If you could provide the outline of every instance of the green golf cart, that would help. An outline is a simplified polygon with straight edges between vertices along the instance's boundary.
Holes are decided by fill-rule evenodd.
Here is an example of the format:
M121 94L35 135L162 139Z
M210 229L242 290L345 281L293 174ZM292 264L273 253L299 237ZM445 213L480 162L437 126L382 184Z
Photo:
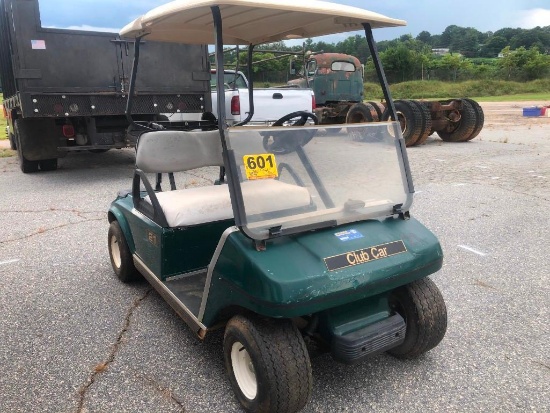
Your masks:
M138 18L120 31L122 36L135 38L135 56L127 108L133 132L140 135L136 148L136 168L131 191L121 191L108 212L109 225L108 244L113 270L121 281L130 282L144 277L202 340L211 329L225 327L223 350L229 379L237 397L248 412L297 412L305 406L313 390L309 350L330 352L335 361L352 364L384 351L399 358L414 358L435 347L445 335L447 320L445 303L435 284L427 277L441 268L443 255L438 239L410 214L414 190L406 149L372 34L372 28L400 26L406 22L361 9L321 1L255 0L178 0L159 7ZM147 40L215 45L217 67L224 67L223 45L248 45L249 66L255 44L363 30L388 104L388 122L349 124L344 131L324 124L320 129L316 116L308 112L293 112L266 128L241 124L227 128L223 95L219 94L216 120L207 115L198 124L174 126L168 122L146 123L131 120L132 99L139 65L139 46ZM188 177L198 177L209 185L195 186ZM250 107L253 114L253 82L249 82ZM168 176L170 185L163 190L162 176ZM218 70L218 85L223 83L223 70Z

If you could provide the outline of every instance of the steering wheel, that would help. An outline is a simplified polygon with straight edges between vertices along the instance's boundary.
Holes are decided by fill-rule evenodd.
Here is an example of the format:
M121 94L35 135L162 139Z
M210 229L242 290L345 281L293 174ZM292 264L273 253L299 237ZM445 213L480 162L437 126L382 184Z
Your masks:
M277 130L276 132L264 135L263 142L264 148L269 152L276 154L287 154L295 151L298 147L306 145L312 138L315 134L315 131L309 130L305 130L299 132L295 130L286 132L288 131ZM271 125L276 127L285 126L304 126L309 118L317 125L320 123L317 116L312 113L304 111L297 111L286 115L276 121Z

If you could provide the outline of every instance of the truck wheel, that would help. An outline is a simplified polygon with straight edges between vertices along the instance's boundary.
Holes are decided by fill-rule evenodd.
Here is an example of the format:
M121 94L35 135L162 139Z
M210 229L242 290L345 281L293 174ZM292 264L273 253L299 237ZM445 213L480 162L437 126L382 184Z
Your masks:
M476 119L476 113L473 106L468 101L464 100L462 102L462 109L460 112L461 117L459 121L454 123L450 123L446 129L437 131L442 140L449 142L458 142L467 140L473 133L475 129L477 120Z
M421 135L423 128L424 117L421 110L412 101L406 100L397 100L394 102L397 120L400 124L403 136L407 147L414 145Z
M375 110L377 115L374 120L375 121L382 121L382 119L385 109L386 109L384 105L380 102L373 101L369 101L368 104L372 105Z
M393 291L390 297L390 306L403 317L406 323L406 333L404 343L388 351L392 356L405 359L414 358L428 351L438 345L445 335L447 326L447 314L445 302L439 290L433 281L426 277L412 282Z
M299 411L308 403L312 389L312 376L310 360L304 341L300 333L290 320L254 318L237 315L232 318L226 326L223 345L225 364L232 387L239 401L248 412L280 412L290 413Z
M414 143L413 146L417 146L423 144L427 139L430 135L432 131L432 121L430 109L420 101L412 100L410 102L418 107L422 114L422 124L420 136L418 138Z
M118 278L125 283L129 283L137 281L141 279L141 276L134 265L132 255L128 247L126 240L117 220L111 222L108 232L108 246L111 263L114 271Z
M13 150L17 150L16 138L15 138L14 134L10 133L9 132L10 149Z
M462 100L467 102L471 104L474 110L476 117L476 121L475 125L474 130L471 135L462 141L468 141L473 139L479 134L482 129L484 125L484 113L482 107L475 101L471 99L467 98L463 98Z
M40 170L43 171L52 171L56 170L58 166L58 162L57 158L53 158L53 159L40 160L39 162Z
M23 155L21 145L21 133L22 133L20 125L21 119L16 119L14 123L14 127L15 137L17 150L18 152L20 168L23 173L33 173L38 171L39 165L38 161L30 161L26 159Z
M357 103L352 105L349 110L346 116L346 123L358 123L373 122L373 116L371 112L371 108L376 113L375 109L371 105L367 106L366 104L362 103Z

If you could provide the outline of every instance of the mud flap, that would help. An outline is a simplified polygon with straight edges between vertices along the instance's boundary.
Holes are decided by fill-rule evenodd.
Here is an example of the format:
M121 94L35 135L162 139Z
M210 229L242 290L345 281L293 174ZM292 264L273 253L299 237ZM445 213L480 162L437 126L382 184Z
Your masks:
M55 124L55 119L38 119L26 118L16 120L16 124L17 144L25 158L30 161L35 161L58 158L66 156L66 153L57 150L61 137L60 130Z

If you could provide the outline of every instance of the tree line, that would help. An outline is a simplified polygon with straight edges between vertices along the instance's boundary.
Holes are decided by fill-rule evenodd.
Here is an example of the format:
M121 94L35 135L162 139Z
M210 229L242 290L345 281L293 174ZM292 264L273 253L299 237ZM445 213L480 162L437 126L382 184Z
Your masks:
M377 42L377 46L389 83L396 83L415 80L433 80L456 81L492 79L520 81L527 81L545 78L550 75L550 26L529 29L513 28L504 28L494 32L481 32L474 28L450 25L442 33L435 36L424 30L416 36L405 35L393 40ZM305 50L317 52L338 52L356 56L366 67L366 81L375 81L375 74L365 37L361 35L354 35L338 43L316 42L308 38L302 46L287 47L283 42L257 47L259 53L255 53L254 60L262 61L254 66L254 73L250 74L256 81L281 83L288 80L288 58L269 60L277 56L264 50L273 49L299 53ZM241 53L239 60L245 62L246 53ZM228 59L237 62L234 52ZM300 67L300 57L296 61Z

